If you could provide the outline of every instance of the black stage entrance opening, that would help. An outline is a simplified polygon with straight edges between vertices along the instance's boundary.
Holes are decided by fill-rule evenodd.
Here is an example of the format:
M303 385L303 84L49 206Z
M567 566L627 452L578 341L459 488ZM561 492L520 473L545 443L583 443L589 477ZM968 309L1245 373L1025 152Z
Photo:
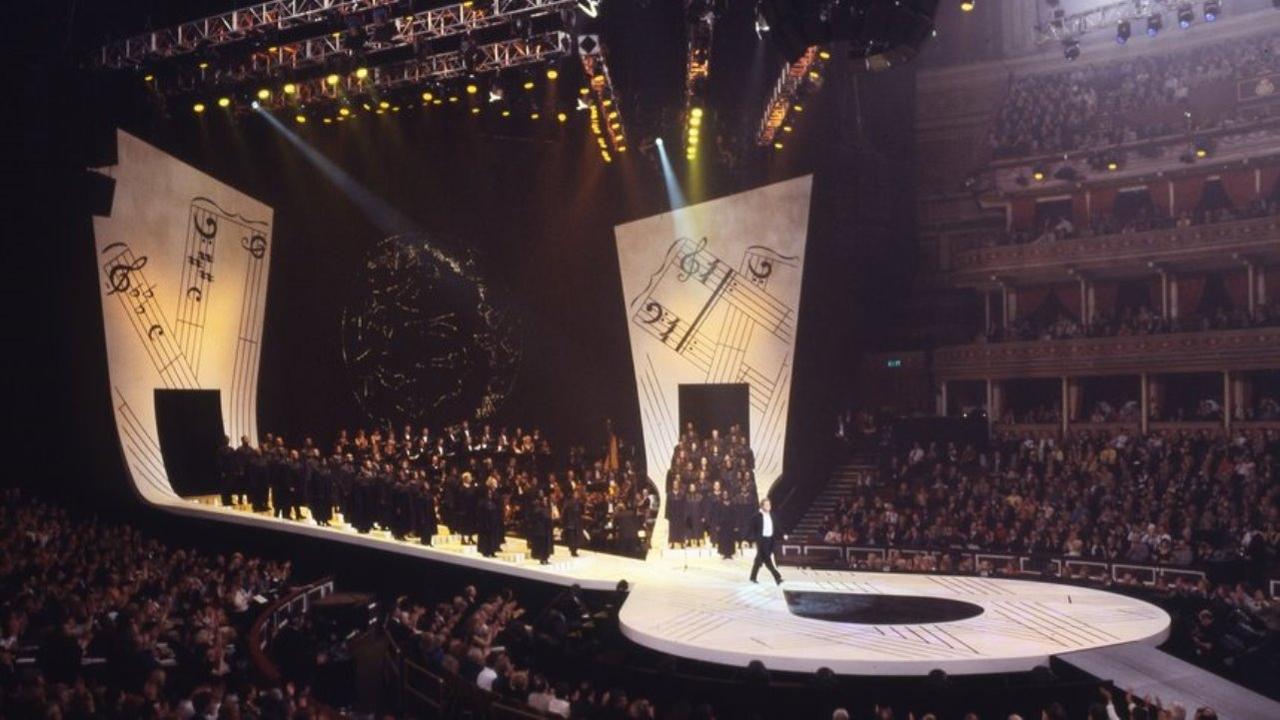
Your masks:
M789 611L797 616L834 622L875 625L926 624L953 622L977 616L985 612L980 605L952 599L920 596L832 593L813 591L788 591L784 592Z
M216 454L223 441L224 434L219 390L172 390L156 389L155 404L158 438L165 467L174 491L181 496L205 495L217 493L219 489Z
M749 412L750 406L749 385L744 383L727 383L723 384L683 384L679 386L678 408L681 433L691 421L699 435L708 436L712 429L719 429L723 435L733 425L738 425L749 442L750 438Z

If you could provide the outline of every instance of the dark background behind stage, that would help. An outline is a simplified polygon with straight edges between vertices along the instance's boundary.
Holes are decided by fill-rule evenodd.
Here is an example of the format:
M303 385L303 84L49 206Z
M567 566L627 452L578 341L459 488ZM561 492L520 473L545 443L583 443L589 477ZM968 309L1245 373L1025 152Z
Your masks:
M292 442L307 433L327 443L336 428L363 423L341 359L340 313L365 252L386 234L262 120L229 121L212 112L198 122L180 108L166 121L143 109L136 78L83 78L62 42L35 42L41 31L80 44L97 8L83 9L74 27L58 11L32 21L28 34L13 39L21 54L8 69L25 99L18 109L17 173L11 175L7 326L16 331L9 350L12 416L19 433L10 452L36 462L13 480L96 502L130 504L111 417L91 228L80 170L95 144L94 130L116 124L275 208L274 244L260 382L260 431L283 431ZM539 138L478 122L456 111L443 118L433 110L382 118L359 127L307 125L301 136L446 246L475 248L484 275L509 293L520 310L524 352L513 392L497 422L541 427L557 446L602 443L604 417L612 417L624 437L639 441L639 421L612 226L670 209L655 156L637 151L642 141L632 128L632 150L623 161L605 167L580 119ZM791 410L787 475L817 484L822 452L851 381L859 352L893 327L897 298L912 277L914 157L909 123L914 91L911 67L855 79L837 57L819 94L810 99L785 152L744 149L738 163L726 163L704 140L701 177L687 177L674 114L680 103L684 51L676 3L612 4L605 34L625 116L640 126L662 126L690 203L813 172L815 176ZM709 123L727 135L753 130L779 60L759 43L750 27L750 13L734 8L716 31Z

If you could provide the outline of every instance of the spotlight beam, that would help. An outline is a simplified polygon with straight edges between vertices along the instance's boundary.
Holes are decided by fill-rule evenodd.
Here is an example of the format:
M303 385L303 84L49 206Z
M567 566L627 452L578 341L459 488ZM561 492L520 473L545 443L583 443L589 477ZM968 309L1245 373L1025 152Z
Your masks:
M664 141L660 138L655 142L659 155L670 210L680 209L687 205L687 201L681 190L672 165L667 154Z
M418 226L409 218L378 196L317 150L272 114L259 108L257 113L266 120L271 127L279 133L292 145L324 176L347 195L382 232L388 235L419 231Z

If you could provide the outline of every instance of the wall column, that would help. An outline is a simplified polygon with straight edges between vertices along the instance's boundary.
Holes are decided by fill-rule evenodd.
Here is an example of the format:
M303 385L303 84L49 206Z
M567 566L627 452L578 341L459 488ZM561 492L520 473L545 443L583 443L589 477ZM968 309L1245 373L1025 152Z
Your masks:
M1070 380L1065 376L1061 378L1061 400L1060 404L1061 425L1060 429L1064 443L1066 438L1071 415L1071 408L1069 386Z
M947 390L948 380L941 381L937 395L937 415L943 417L947 417L948 403L948 395Z
M1161 319L1168 321L1171 317L1170 288L1170 279L1166 270L1160 269L1159 274L1161 285Z
M984 289L983 293L984 303L984 334L989 334L992 330L992 320L991 293L990 289Z
M1140 374L1140 432L1145 435L1148 431L1150 399L1149 395L1148 376L1145 371Z
M1232 401L1232 375L1230 371L1225 371L1222 373L1223 381L1223 420L1224 428L1228 433L1231 429L1232 417L1234 410L1234 404Z
M1247 292L1247 305L1251 318L1255 311L1257 304L1257 287L1256 276L1260 273L1257 273L1257 266L1251 261L1245 262L1248 291Z
M1169 275L1169 319L1176 319L1179 317L1178 298L1178 284L1176 275Z

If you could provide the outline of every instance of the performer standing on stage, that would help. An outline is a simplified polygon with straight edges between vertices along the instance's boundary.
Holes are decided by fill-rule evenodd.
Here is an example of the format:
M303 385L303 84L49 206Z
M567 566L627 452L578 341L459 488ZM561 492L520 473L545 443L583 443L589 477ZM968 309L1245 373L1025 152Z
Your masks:
M771 502L767 497L760 503L760 511L754 515L751 521L750 536L756 540L756 555L754 559L750 576L751 583L757 582L757 575L762 564L769 570L778 585L782 584L782 577L774 565L772 558L774 546L775 528L771 514Z

